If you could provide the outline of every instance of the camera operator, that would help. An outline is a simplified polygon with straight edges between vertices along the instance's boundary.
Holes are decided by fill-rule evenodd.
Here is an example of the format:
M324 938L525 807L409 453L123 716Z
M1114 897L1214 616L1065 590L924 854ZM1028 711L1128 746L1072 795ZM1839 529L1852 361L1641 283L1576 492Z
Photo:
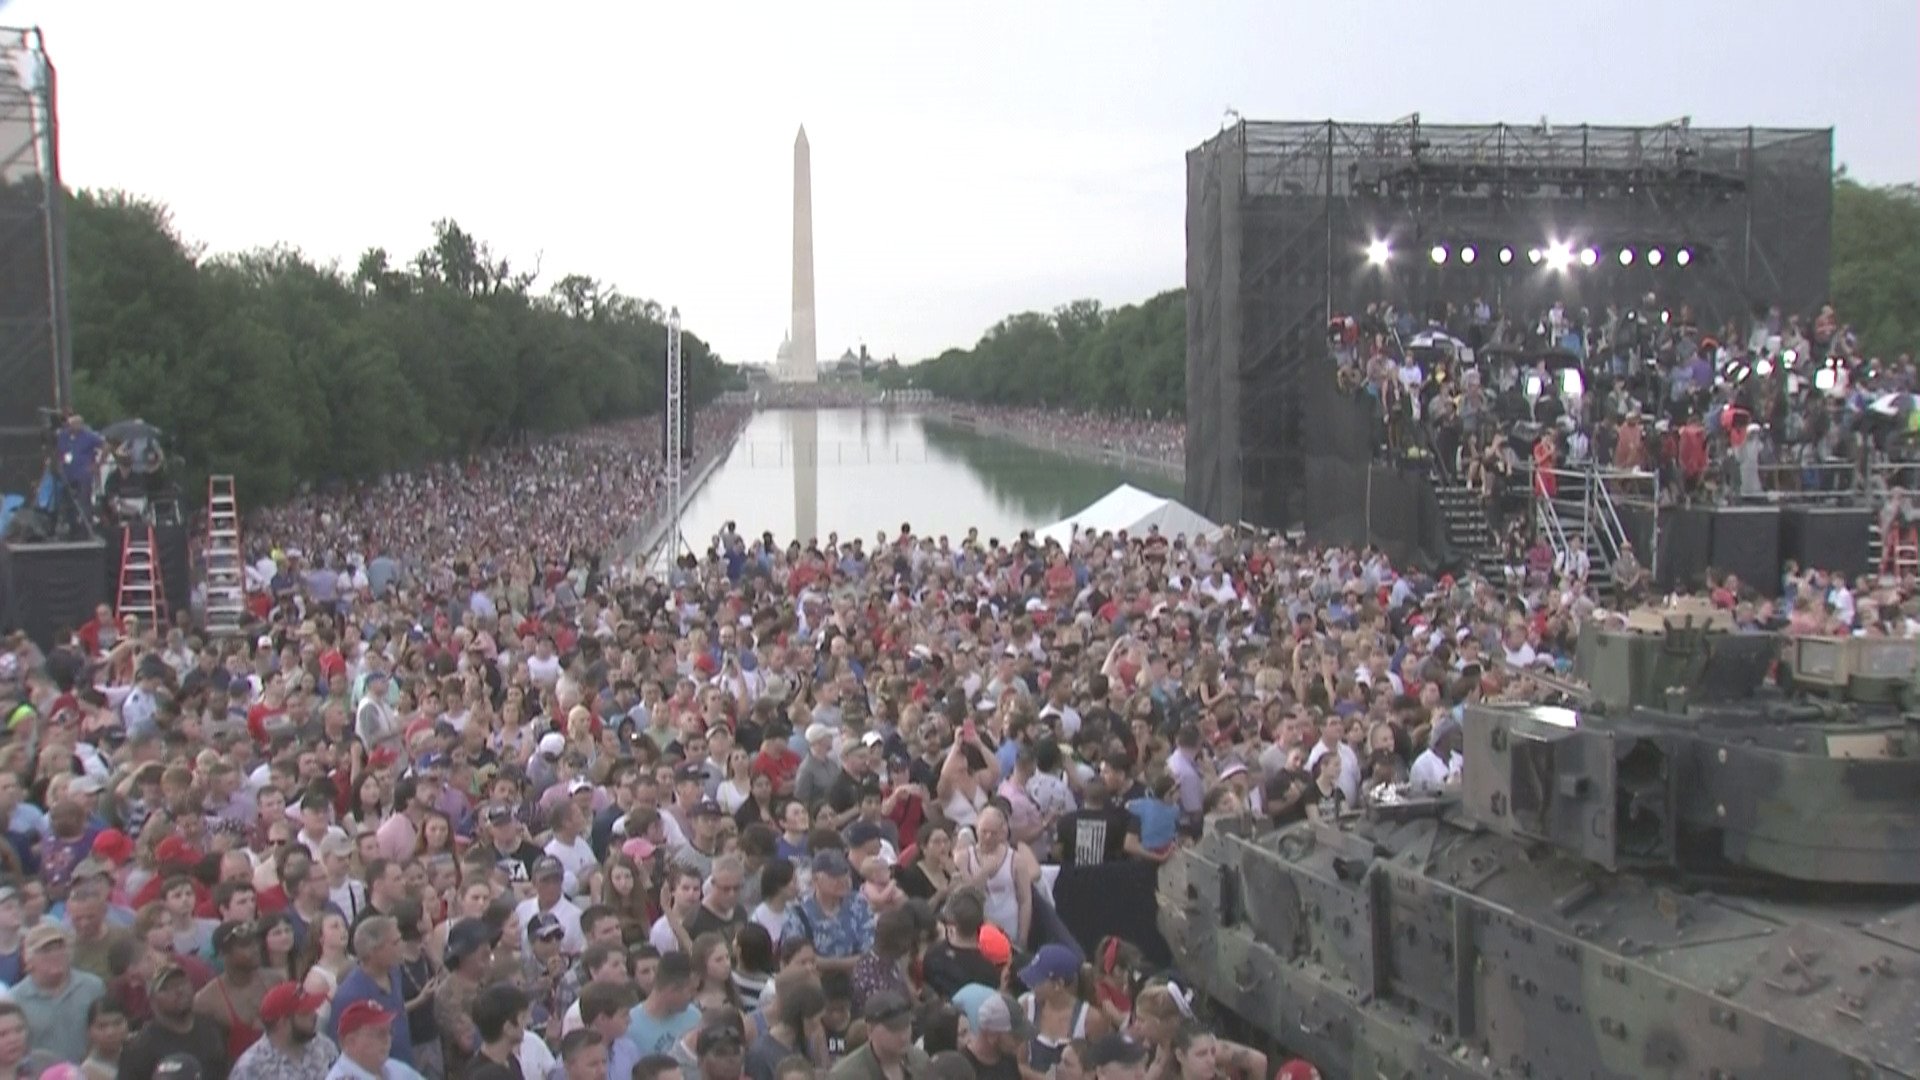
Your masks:
M91 509L93 498L93 486L99 454L105 440L85 424L83 417L75 411L66 416L64 424L54 433L55 451L61 476L81 506Z

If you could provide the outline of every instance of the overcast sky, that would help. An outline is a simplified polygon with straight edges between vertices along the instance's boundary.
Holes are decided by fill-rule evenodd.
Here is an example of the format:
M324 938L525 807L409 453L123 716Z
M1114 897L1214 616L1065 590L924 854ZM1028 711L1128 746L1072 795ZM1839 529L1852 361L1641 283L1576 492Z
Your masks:
M864 341L876 355L916 359L971 342L1003 315L1091 296L1114 305L1183 283L1184 152L1218 130L1227 106L1250 118L1386 121L1417 111L1430 122L1654 123L1690 114L1698 125L1835 126L1838 160L1868 182L1911 181L1920 175L1920 6L1908 0L1582 2L1226 2L692 3L494 3L85 0L0 0L0 24L42 26L59 75L63 165L69 184L127 189L168 202L185 237L220 252L284 241L347 265L372 244L408 258L425 244L432 219L449 215L521 266L538 261L546 281L576 270L684 310L688 324L733 361L768 362L788 322L792 138L804 122L812 145L819 339L823 359Z

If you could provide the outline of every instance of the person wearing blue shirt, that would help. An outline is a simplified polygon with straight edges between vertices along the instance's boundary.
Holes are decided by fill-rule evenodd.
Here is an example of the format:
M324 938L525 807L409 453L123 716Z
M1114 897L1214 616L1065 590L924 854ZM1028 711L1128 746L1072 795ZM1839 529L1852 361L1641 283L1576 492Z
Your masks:
M99 452L104 444L103 438L87 426L79 413L71 413L56 436L56 444L61 476L83 505L91 504L93 480Z
M696 987L690 960L684 952L671 952L660 957L652 992L644 1000L629 1011L627 1037L642 1057L657 1054L670 1054L678 1041L699 1023L700 1011L693 1003Z
M1180 812L1175 798L1175 783L1171 775L1163 774L1155 780L1151 795L1131 800L1125 805L1138 824L1140 846L1150 852L1160 852L1169 849L1176 839Z
M407 1010L398 969L401 943L397 923L389 916L371 916L353 930L353 951L360 962L340 983L333 998L326 1033L336 1044L340 1043L339 1019L351 1005L363 1001L372 1002L385 1012L403 1016ZM410 1067L415 1063L408 1023L393 1025L390 1058Z

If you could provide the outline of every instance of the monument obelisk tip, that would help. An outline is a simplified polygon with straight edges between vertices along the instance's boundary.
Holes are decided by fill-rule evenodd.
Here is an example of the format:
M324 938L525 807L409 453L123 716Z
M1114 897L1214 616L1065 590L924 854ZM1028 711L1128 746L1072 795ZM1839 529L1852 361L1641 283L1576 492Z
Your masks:
M794 146L793 207L793 256L791 336L786 377L789 381L811 383L817 381L816 325L810 166L810 147L802 124Z

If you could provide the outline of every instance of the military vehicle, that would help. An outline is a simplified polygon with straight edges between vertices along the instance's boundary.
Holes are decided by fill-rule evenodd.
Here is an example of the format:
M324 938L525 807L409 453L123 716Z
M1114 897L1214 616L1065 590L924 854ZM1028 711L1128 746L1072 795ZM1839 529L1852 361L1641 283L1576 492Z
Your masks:
M1285 1051L1310 1059L1329 1078L1696 1078L1724 1080L1920 1077L1920 744L1908 715L1920 653L1913 642L1866 639L1785 639L1666 619L1655 629L1587 630L1579 645L1570 705L1470 706L1462 717L1464 768L1459 788L1374 805L1340 820L1263 828L1217 823L1161 872L1158 919L1184 981Z

